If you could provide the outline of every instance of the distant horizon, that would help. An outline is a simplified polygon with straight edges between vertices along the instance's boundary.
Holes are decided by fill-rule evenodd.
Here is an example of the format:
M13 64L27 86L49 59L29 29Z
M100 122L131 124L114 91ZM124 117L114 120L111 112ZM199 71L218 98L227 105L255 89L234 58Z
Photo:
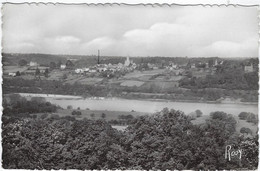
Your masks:
M167 58L218 58L227 59L225 58L232 59L243 59L258 58L258 56L253 57L255 56L249 57L250 56L244 57L227 57L211 56L207 57L193 56L127 56L126 54L126 56L106 55L102 55L102 53L101 52L100 57L121 57L138 58L150 58L148 57L154 58L158 57ZM36 54L41 55L45 55L62 56L84 56L88 57L95 56L99 56L94 54L89 55L85 55L69 54L62 54L46 53L20 53L2 52L2 54L20 54L24 55L28 54L31 55Z

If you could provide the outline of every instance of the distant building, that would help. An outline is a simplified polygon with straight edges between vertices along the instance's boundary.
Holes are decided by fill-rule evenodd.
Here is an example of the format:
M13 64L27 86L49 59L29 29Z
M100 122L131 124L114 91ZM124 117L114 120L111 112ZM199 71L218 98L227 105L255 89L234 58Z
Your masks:
M218 62L216 58L214 65L217 66L218 64Z
M89 70L89 68L84 68L83 70L84 72L88 72Z
M7 75L14 77L16 76L16 73L11 72Z
M96 73L97 72L96 68L90 68L89 71L91 73Z
M171 66L171 68L176 69L178 68L178 65L173 62L170 62L169 66Z
M79 69L75 69L75 73L80 74L78 73L83 73L84 72L83 69L81 69L77 68Z
M130 65L130 61L128 56L124 64L125 66L129 66Z
M253 65L251 63L248 67L247 64L244 68L244 71L247 73L253 72Z
M39 65L37 64L39 63L30 61L29 66L31 67L35 67Z
M196 68L196 65L195 64L191 64L191 68L194 69Z
M62 70L66 68L66 65L62 64L60 65L60 69L62 69Z

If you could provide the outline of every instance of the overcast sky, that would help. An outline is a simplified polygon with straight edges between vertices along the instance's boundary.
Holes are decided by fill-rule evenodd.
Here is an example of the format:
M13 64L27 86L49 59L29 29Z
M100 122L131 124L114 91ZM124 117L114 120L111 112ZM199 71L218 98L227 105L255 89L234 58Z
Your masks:
M63 5L37 5L33 4L29 5L15 5L7 4L3 6L3 52L14 53L44 53L59 54L88 55L97 54L97 50L100 49L102 55L119 56L169 56L176 57L180 56L197 57L219 56L220 57L258 57L258 30L257 11L256 7L202 7L198 6L194 7L179 6L169 7L120 6L115 5L111 6Z

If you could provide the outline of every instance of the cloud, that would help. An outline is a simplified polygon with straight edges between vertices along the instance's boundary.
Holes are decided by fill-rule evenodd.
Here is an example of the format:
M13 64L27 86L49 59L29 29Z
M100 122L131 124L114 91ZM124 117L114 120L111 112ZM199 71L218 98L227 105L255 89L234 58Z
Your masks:
M223 41L218 41L214 42L210 45L203 48L201 49L205 52L203 53L212 53L216 55L217 56L226 56L237 57L241 56L248 57L254 57L250 55L253 53L251 52L253 52L257 54L257 48L254 47L257 45L257 38L249 38L242 42L237 43L239 42ZM199 52L202 53L204 52Z
M79 50L85 53L86 54L96 54L97 52L97 50L107 51L115 46L116 40L113 39L109 37L100 37L96 38L88 42L83 43L79 48Z
M157 56L258 56L258 44L257 42L258 34L257 8L244 8L222 7L215 8L193 7L184 7L176 6L169 8L157 8L138 6L134 7L122 6L103 7L67 5L69 6L59 5L10 5L3 5L4 20L3 29L3 48L4 52L40 53L73 54L86 55L95 54L99 48L104 55Z
M58 36L60 37L56 37L55 40L57 43L67 43L65 44L69 43L67 44L74 43L79 43L81 40L79 38L72 36Z

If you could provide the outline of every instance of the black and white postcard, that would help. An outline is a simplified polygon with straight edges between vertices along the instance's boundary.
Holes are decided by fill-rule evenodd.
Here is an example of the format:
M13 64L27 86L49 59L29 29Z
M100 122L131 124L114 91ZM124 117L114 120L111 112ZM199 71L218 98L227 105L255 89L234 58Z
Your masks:
M259 44L259 7L255 5L215 5L211 6L175 4L141 4L137 5L118 3L91 4L33 3L7 3L2 3L2 144L2 168L9 169L63 170L67 169L88 170L175 170L258 170L258 136Z

